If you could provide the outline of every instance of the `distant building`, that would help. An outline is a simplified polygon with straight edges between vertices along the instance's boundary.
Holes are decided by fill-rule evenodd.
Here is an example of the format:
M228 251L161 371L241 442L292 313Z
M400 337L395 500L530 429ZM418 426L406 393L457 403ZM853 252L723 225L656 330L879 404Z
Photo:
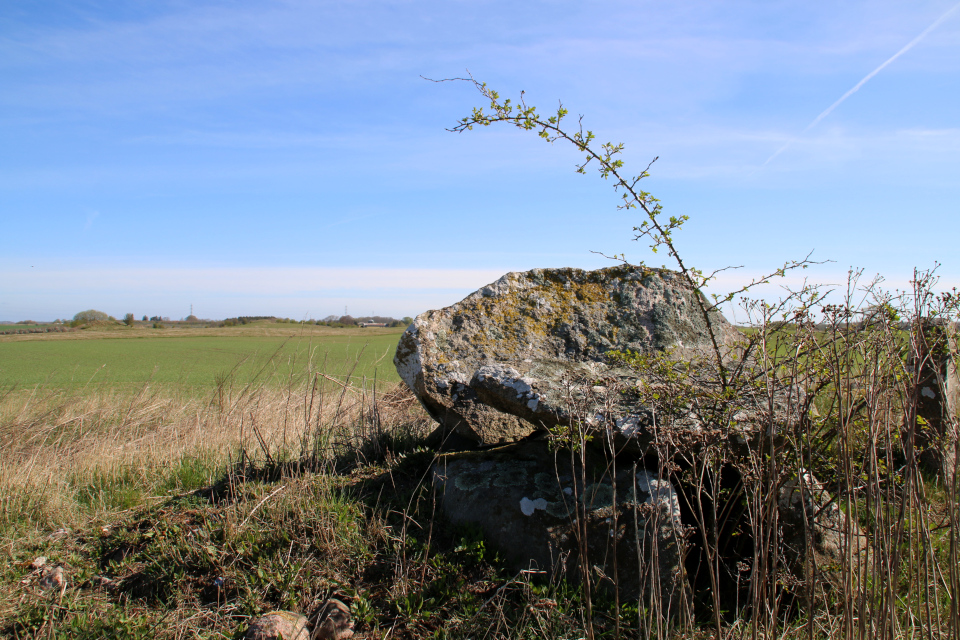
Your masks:
M386 327L388 323L368 322L358 322L358 326L362 328L367 327Z

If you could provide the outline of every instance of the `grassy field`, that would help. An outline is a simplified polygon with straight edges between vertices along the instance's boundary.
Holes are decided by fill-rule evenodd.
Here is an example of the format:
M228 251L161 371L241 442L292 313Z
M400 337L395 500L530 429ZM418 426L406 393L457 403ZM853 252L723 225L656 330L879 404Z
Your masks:
M436 497L424 481L435 455L422 444L435 425L403 385L381 383L375 395L368 384L334 384L335 393L320 392L306 372L309 353L316 371L333 379L354 367L365 344L358 370L395 380L391 360L399 330L294 330L265 325L213 330L115 330L0 340L5 385L25 385L21 392L0 392L0 638L241 638L254 617L284 608L309 615L325 597L336 596L351 605L358 638L582 637L581 602L558 584L533 584L527 577L505 572L498 556L472 531L448 527L437 516ZM241 379L265 362L269 371L250 385L225 385L205 394L182 393L184 389L209 390L210 381L240 361ZM43 582L53 567L62 572L64 582L51 588ZM151 381L131 394L130 385Z
M262 322L240 327L197 329L179 329L121 328L60 334L31 334L0 337L0 389L31 388L37 386L67 388L103 385L116 389L136 388L148 383L206 392L225 380L242 385L261 379L271 384L286 384L291 378L319 369L334 377L374 377L388 384L399 381L392 360L401 329L336 329Z

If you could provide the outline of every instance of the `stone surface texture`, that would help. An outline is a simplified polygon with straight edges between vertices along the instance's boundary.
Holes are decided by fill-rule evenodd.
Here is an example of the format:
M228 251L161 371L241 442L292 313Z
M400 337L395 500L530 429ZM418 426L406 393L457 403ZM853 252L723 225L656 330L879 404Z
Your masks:
M44 590L53 589L63 591L66 586L66 578L64 570L61 566L57 566L45 569L42 577L39 582L39 586Z
M314 630L310 640L346 640L354 635L354 624L351 619L350 610L346 604L336 598L330 598L320 605L314 618Z
M490 449L441 455L432 467L433 481L438 490L446 517L454 523L478 526L516 570L538 570L553 576L560 572L581 579L576 519L578 511L585 524L587 557L597 587L610 591L617 582L621 598L635 599L643 595L657 594L673 616L677 614L684 586L678 540L682 533L679 500L670 481L659 479L656 474L631 464L617 469L614 476L603 456L588 450L585 466L580 463L578 453L572 461L569 452L551 451L546 439L534 439Z
M509 273L450 307L420 314L401 337L394 360L399 374L439 424L437 438L454 433L475 443L488 445L516 441L540 429L570 422L569 408L583 383L601 375L619 377L628 385L635 382L628 371L618 371L605 364L607 351L616 350L648 351L675 348L680 358L712 349L707 324L696 302L697 293L674 271L619 266L592 271L576 269L537 269L522 273ZM719 344L725 348L737 338L736 330L717 312L709 317ZM635 429L639 418L625 405L619 422Z
M806 563L808 538L819 575L830 581L839 568L848 549L853 554L855 563L865 563L865 557L857 560L857 556L867 553L868 541L856 522L852 521L840 508L820 482L810 472L804 472L785 483L778 496L778 507L782 525L782 539L785 546L787 563L792 572L802 579L809 568Z
M922 339L913 340L907 366L915 370L919 366L918 376L920 393L917 399L917 414L922 420L916 428L915 442L919 452L919 464L928 472L939 476L945 483L950 483L956 472L956 451L958 436L955 425L960 405L960 377L957 370L958 354L957 342L958 326L957 322L925 322L922 327ZM910 437L905 428L904 439Z
M257 619L249 628L244 636L245 640L310 640L310 635L306 617L296 613L287 611L275 611L266 614Z

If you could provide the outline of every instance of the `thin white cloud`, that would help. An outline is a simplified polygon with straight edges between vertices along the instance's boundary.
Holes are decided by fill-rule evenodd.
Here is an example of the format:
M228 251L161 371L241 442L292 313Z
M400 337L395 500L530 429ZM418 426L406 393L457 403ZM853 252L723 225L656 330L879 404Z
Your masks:
M841 104L861 88L881 71L915 46L925 38L960 8L960 3L957 3L896 53L868 74L855 85L815 118L802 132L801 136L812 129L837 108ZM765 166L793 145L795 139L788 141L766 160L761 166Z
M100 211L92 211L87 214L85 223L82 231L87 232L91 228L94 222L100 215Z

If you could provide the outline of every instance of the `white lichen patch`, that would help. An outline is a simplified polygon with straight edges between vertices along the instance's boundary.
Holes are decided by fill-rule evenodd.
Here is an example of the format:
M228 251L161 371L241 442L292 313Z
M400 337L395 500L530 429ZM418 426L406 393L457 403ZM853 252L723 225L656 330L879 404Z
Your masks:
M681 515L678 497L671 483L665 479L658 478L656 474L647 470L639 470L636 475L638 489L648 495L646 503L660 506L663 511L671 516L678 523Z
M476 379L481 382L487 382L492 383L506 390L511 390L515 392L517 399L521 399L525 396L532 397L536 395L532 386L535 381L531 378L521 376L521 374L513 368L505 365L494 364L481 367L476 374Z
M548 505L546 500L542 498L532 500L524 496L520 501L520 509L523 514L527 516L532 516L537 509L546 511Z
M631 414L616 420L616 425L622 435L627 438L632 438L643 430L641 415Z
M445 391L452 386L457 384L466 386L469 382L471 376L462 371L459 362L455 361L448 363L437 365L437 374L433 379L433 383L436 388L441 391Z
M416 376L422 372L423 368L420 351L417 347L417 340L418 328L416 322L409 326L403 335L398 346L395 364L399 376L410 389L416 389Z

